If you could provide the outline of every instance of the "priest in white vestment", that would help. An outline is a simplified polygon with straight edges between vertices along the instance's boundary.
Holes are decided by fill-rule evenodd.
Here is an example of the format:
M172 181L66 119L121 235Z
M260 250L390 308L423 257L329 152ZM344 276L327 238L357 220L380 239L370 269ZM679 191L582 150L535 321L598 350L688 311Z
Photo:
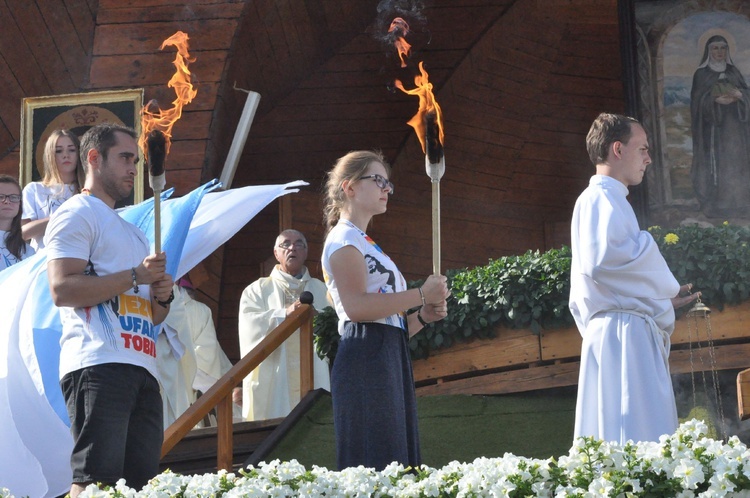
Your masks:
M636 120L621 115L601 114L592 125L587 137L587 149L597 172L575 204L571 227L572 250L570 308L583 339L575 422L575 437L590 436L623 444L627 441L657 441L661 435L674 433L678 423L674 394L669 369L668 358L675 317L674 308L686 305L698 297L700 293L690 294L690 285L680 286L668 267L651 235L640 229L634 212L627 199L628 186L640 184L650 161L646 132Z
M218 342L210 308L197 300L191 295L192 285L183 277L174 288L175 298L157 340L157 352L159 379L162 392L164 429L168 427L194 403L197 398L197 392L205 392L220 378L231 369L232 365ZM236 414L239 419L239 408Z
M242 292L239 310L239 332L240 352L244 358L266 335L283 322L287 315L300 306L299 296L304 291L312 292L314 298L313 305L318 312L328 306L326 286L322 281L312 278L304 264L307 257L307 243L303 234L295 230L285 230L277 237L273 253L278 263L269 276L255 281ZM246 420L263 420L272 418L285 417L300 400L300 333L297 331L264 361L243 381L242 396L242 414ZM328 364L313 354L314 388L330 389Z

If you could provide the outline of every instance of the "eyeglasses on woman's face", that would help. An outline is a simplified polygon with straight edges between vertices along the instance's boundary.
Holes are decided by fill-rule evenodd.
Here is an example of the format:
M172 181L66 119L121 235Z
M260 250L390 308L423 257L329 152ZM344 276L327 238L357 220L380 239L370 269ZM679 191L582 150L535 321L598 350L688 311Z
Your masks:
M378 187L381 189L389 188L389 194L394 194L394 184L384 177L378 174L373 174L360 177L360 180L373 179Z
M10 203L19 203L21 200L21 195L17 194L11 194L7 195L3 194L0 194L0 203L4 203L7 199Z

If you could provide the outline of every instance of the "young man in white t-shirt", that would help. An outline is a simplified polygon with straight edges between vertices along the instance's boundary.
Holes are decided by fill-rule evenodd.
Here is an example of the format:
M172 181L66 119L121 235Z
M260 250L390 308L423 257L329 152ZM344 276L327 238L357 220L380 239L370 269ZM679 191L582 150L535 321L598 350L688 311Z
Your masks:
M91 128L81 139L81 156L86 172L85 186L81 194L70 199L51 218L44 241L48 249L48 274L53 301L60 308L63 331L61 340L60 381L70 418L74 445L71 461L73 480L70 495L74 498L90 483L99 482L114 485L118 479L125 478L129 486L138 489L157 473L163 436L161 399L157 380L155 327L166 318L172 298L172 277L166 274L166 253L149 255L149 243L140 229L122 219L113 208L117 201L129 196L134 185L139 155L135 132L129 128L106 124Z

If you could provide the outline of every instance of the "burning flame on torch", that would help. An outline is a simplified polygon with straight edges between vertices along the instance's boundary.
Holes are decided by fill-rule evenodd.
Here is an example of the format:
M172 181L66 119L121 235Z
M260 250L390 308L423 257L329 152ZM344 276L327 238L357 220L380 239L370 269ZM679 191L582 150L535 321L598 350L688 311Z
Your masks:
M183 106L191 102L197 93L191 82L191 73L188 68L188 64L196 60L190 57L188 50L188 35L182 31L178 31L162 43L160 50L170 45L177 47L177 53L173 62L176 71L167 84L168 88L174 88L176 96L171 109L164 110L158 107L155 100L150 101L141 110L141 124L142 128L139 145L146 159L148 151L146 140L152 130L160 130L166 138L166 153L168 153L171 143L171 131L174 124L181 116ZM157 107L156 113L149 110L153 106Z
M407 66L406 59L410 53L411 45L404 39L409 32L409 25L402 17L396 17L392 22L387 33L393 33L395 37L394 45L399 55L401 62L401 67L403 68Z
M422 149L429 157L432 164L438 163L442 155L442 147L444 143L443 118L441 109L434 96L432 83L429 82L427 71L423 68L423 62L419 62L420 75L415 76L414 80L416 88L407 91L399 79L395 81L395 86L408 95L417 95L419 99L419 110L407 123L414 128L422 146Z

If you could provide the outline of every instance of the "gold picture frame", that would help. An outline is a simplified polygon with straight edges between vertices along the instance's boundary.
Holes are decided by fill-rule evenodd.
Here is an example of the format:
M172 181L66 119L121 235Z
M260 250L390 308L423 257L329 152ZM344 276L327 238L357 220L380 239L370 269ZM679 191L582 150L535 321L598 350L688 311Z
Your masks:
M43 149L48 137L54 130L62 128L68 129L80 136L91 127L104 122L116 123L134 128L140 137L141 131L140 113L143 105L144 94L143 89L119 90L24 98L22 104L20 160L19 180L22 186L41 178L43 167ZM127 205L141 202L144 198L143 165L139 161L137 176L140 180L136 182L131 198L123 201L120 205Z

